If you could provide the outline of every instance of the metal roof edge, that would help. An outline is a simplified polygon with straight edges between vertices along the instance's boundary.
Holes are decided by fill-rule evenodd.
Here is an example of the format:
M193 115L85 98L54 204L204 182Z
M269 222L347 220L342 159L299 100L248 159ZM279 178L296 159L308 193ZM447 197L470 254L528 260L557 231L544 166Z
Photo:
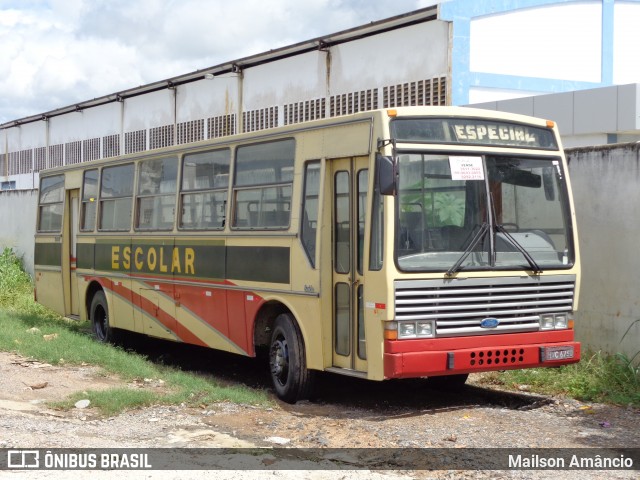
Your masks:
M428 7L356 27L264 52L166 79L117 92L46 112L10 121L0 125L1 130L39 121L77 111L123 100L129 98L200 80L207 74L219 75L253 67L304 53L379 34L405 27L438 19L438 5L433 5Z

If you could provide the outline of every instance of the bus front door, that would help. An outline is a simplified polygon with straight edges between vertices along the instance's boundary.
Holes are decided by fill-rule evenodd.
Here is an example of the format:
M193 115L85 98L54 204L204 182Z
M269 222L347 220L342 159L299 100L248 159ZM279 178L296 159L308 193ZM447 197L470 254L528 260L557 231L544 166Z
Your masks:
M333 233L332 237L333 307L333 366L364 373L367 369L363 303L363 253L368 180L367 157L330 160L331 170L332 213Z

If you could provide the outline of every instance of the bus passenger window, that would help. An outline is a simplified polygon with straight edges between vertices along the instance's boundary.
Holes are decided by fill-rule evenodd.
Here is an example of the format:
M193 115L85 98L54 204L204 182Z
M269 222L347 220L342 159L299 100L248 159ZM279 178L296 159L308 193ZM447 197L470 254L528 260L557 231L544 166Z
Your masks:
M143 230L172 230L174 222L176 182L177 178L177 167L178 161L177 157L167 157L169 158L156 159L144 161L139 164L139 177L137 197L137 228Z
M306 163L305 170L305 177L303 207L303 211L300 236L311 265L315 267L316 244L316 240L318 216L318 200L320 177L320 161Z
M226 219L226 209L229 178L230 149L219 150L185 155L183 163L181 191L181 211L179 223L179 228L184 229L203 230L207 229L219 230L224 228Z
M41 179L39 195L39 218L38 231L43 232L60 232L62 225L63 206L64 194L64 174L51 177L45 177Z
M102 170L100 196L99 230L106 231L129 231L131 227L132 207L134 172L134 164L127 164L111 167L106 167Z
M284 229L289 227L290 217L294 159L295 155L295 141L290 139L266 143L238 147L236 154L236 159L234 185L233 189L234 211L232 226L236 228L255 229Z
M99 173L98 169L92 169L84 172L83 180L80 228L81 231L93 231L95 227L97 208L98 186Z

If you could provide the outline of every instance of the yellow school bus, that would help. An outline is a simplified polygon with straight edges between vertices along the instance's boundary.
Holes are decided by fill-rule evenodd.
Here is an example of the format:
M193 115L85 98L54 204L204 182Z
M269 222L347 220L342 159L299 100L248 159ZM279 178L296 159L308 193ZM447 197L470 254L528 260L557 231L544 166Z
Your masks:
M410 107L366 112L56 168L41 172L35 253L36 300L63 315L90 321L97 341L110 342L125 330L254 357L257 347L267 347L275 394L290 403L309 396L316 372L326 371L379 381L394 378L432 377L444 383L463 384L470 372L562 365L579 361L581 345L574 340L574 321L580 277L577 232L566 163L555 122L523 116L458 107Z

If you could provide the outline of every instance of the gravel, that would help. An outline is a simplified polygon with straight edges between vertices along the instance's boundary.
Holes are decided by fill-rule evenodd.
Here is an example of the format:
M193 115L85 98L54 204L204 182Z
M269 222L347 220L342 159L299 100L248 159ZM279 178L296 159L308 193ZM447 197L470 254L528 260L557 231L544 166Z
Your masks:
M102 417L90 404L64 411L52 409L47 402L62 399L72 393L124 384L90 366L51 366L32 362L13 354L0 353L0 448L225 448L303 448L324 449L365 448L372 453L384 448L419 448L464 449L469 447L524 448L640 448L640 411L634 408L585 403L569 399L532 395L527 392L511 393L472 385L452 394L424 389L419 382L380 384L362 383L326 377L323 397L314 402L300 402L294 406L278 403L271 408L223 403L194 408L184 405L154 407L129 411L113 417ZM590 478L638 479L638 471L476 471L470 461L465 470L416 471L388 470L328 470L336 464L317 459L295 464L300 470L291 470L286 458L261 451L257 458L266 465L273 465L274 470L156 471L150 472L92 471L92 478L163 479L181 479L202 478L207 474L223 479L299 478L348 480L355 479L394 480L403 478L505 478L524 479L563 478L584 480ZM35 479L86 478L87 471L1 471L0 476ZM162 388L161 380L131 383L130 388ZM256 459L256 454L235 461L248 461L249 468Z

